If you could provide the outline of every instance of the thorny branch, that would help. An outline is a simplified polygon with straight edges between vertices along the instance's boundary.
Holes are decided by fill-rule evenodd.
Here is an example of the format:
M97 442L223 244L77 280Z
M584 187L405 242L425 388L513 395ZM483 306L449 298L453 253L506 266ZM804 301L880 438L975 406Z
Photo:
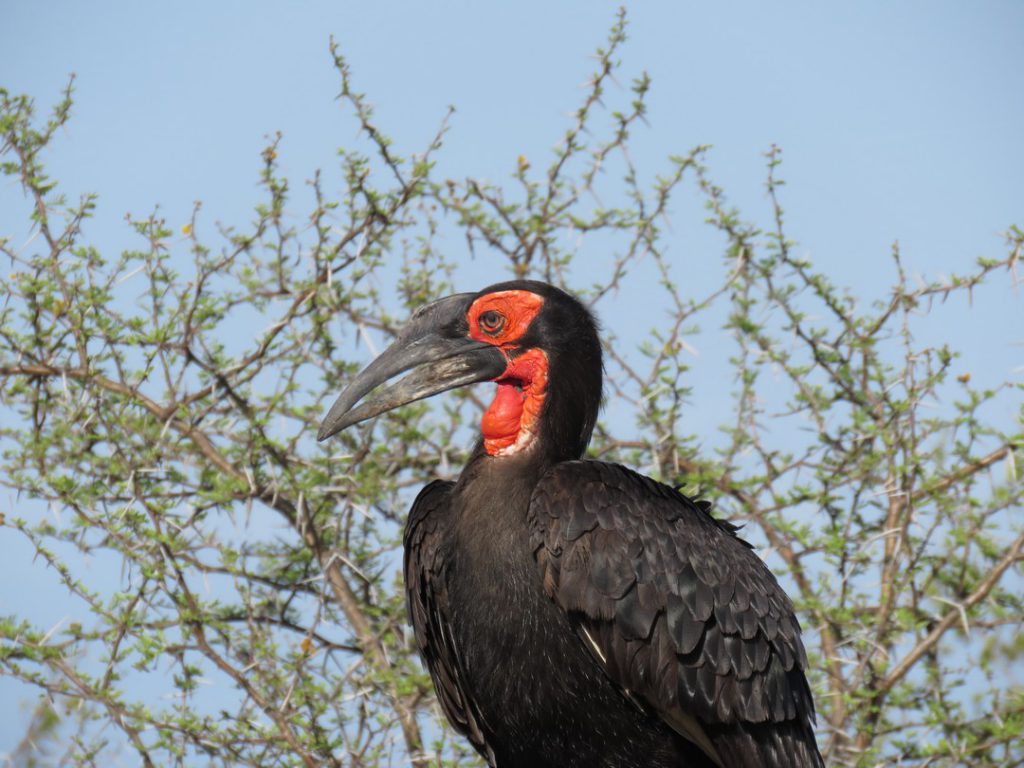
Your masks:
M320 172L309 182L309 216L289 214L293 193L277 167L281 136L263 150L260 172L264 199L251 226L206 237L199 205L177 235L158 214L128 221L143 245L114 258L85 242L81 225L97 212L91 196L69 205L41 166L42 151L70 118L71 84L45 125L36 126L32 101L1 91L4 172L23 188L35 238L19 250L0 236L0 251L11 264L0 304L0 441L3 483L19 497L17 512L0 515L0 531L28 547L81 610L74 620L47 629L15 617L0 618L0 668L46 694L44 713L73 703L83 724L68 739L69 761L90 765L112 724L143 763L300 764L304 765L479 764L446 729L404 629L404 603L396 579L402 512L425 479L456 472L482 400L470 391L434 407L412 405L323 447L311 439L324 404L369 354L360 347L392 335L412 308L454 289L454 260L436 245L464 239L471 254L482 243L510 275L548 279L575 291L609 321L619 291L643 285L657 321L641 342L625 344L605 329L610 399L591 452L634 466L717 501L718 513L750 524L746 531L792 594L804 623L825 751L834 765L1010 765L1024 762L1024 705L1001 670L1019 659L1021 534L1020 427L991 415L1019 405L1019 383L973 384L952 349L917 344L915 330L1006 273L1015 285L1024 232L1011 226L1004 257L983 259L957 276L911 285L898 248L893 249L894 286L873 303L833 285L787 239L780 149L767 152L768 224L746 222L713 179L707 146L679 156L648 186L630 151L631 133L643 125L651 81L642 73L625 92L616 79L627 27L620 13L552 162L535 171L528 157L510 158L511 184L440 178L435 166L448 118L423 153L404 157L377 123L336 44L330 47L341 82L339 98L359 129L365 152L343 149L336 179ZM730 338L734 406L717 415L721 435L697 435L689 426L706 371L693 359L700 344L724 344L723 326ZM694 187L723 243L720 262L680 249L668 228L678 189ZM149 706L123 678L128 669L168 691L161 705ZM99 553L123 565L109 583L94 582L85 564ZM715 277L697 289L680 277L694 267ZM231 703L210 707L197 691L211 685Z

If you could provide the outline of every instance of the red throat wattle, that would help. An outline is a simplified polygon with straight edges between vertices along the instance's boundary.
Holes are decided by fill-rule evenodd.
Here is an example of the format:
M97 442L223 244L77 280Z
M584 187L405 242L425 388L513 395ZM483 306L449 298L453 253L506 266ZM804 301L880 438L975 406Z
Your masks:
M528 445L535 436L547 388L548 358L542 349L532 349L511 360L504 374L498 379L496 396L484 415L481 425L486 453L493 456L509 455L517 452Z

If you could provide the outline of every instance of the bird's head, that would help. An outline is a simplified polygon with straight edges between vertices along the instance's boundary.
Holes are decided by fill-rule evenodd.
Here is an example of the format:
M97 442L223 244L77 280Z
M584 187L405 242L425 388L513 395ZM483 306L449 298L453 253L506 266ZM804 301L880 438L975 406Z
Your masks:
M512 455L539 445L556 459L576 458L583 454L595 422L601 395L601 351L594 319L576 298L544 282L514 281L494 285L478 293L455 294L419 308L386 351L358 374L333 405L317 433L320 441L350 426L397 407L461 386L484 381L497 382L497 394L482 418L483 447L490 456ZM393 378L410 371L407 375L366 399L362 399Z

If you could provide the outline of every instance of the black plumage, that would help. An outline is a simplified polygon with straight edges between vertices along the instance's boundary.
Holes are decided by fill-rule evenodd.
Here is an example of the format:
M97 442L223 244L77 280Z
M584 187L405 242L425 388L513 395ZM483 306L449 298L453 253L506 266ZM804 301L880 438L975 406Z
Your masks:
M580 460L594 425L601 396L601 354L594 321L578 300L544 283L517 281L446 299L417 314L407 333L342 395L321 429L321 437L401 403L469 382L466 368L518 390L524 406L512 448L481 440L457 482L435 481L424 488L412 506L405 535L405 574L409 613L418 646L447 718L495 766L733 766L749 768L822 766L813 733L814 706L805 675L807 661L792 605L772 575L730 524L713 518L706 504L616 464ZM362 396L395 374L423 364L435 366L432 374L413 373L367 405L352 409ZM530 350L542 350L541 373L522 364ZM512 335L489 337L498 322L488 311L497 312ZM540 408L536 424L529 421L532 406Z

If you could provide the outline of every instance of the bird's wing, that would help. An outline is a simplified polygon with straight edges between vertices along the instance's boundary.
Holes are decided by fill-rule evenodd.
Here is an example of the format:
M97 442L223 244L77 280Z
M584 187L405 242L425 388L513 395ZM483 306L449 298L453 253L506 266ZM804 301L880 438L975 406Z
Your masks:
M717 763L729 766L822 766L813 735L814 706L804 672L807 662L792 604L766 566L735 533L735 527L711 517L704 502L695 503L673 489L617 465L591 461L561 463L547 473L535 489L529 511L531 538L546 593L568 613L581 639L614 683L708 753Z
M449 619L449 605L443 570L446 561L440 529L447 524L448 498L453 482L435 480L422 489L410 510L404 537L404 571L409 618L414 630L419 652L431 676L438 699L450 723L493 765L494 756L487 744L482 727L482 717L463 684L465 677Z

